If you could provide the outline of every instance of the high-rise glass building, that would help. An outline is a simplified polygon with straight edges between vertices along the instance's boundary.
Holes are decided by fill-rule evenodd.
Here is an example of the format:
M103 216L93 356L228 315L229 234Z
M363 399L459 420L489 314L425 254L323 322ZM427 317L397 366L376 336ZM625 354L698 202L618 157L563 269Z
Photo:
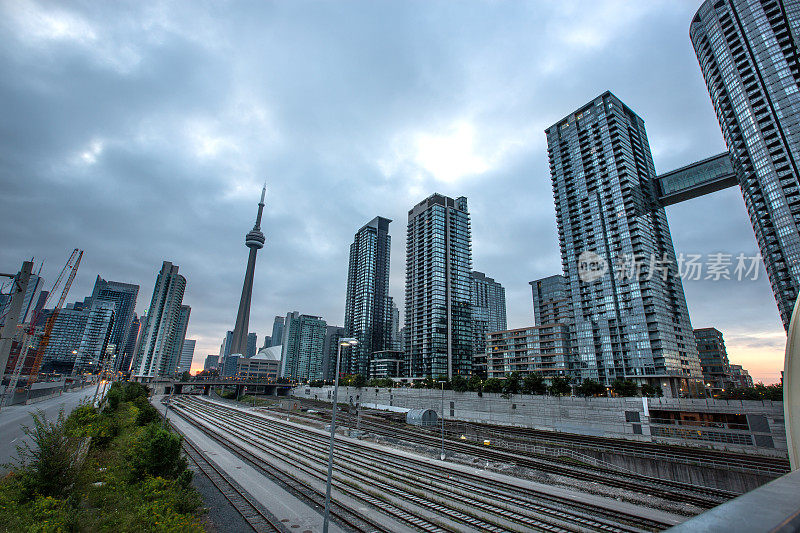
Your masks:
M702 377L698 356L665 212L659 205L654 184L656 175L643 120L610 92L605 92L546 130L561 256L573 317L577 365L581 378L591 378L606 383L619 378L661 386L667 395L678 395L680 387L688 394Z
M42 366L43 371L69 374L74 367L76 358L87 322L89 313L87 310L78 310L68 307L59 310L52 329L49 342L43 353ZM46 321L53 310L44 310L42 320Z
M385 350L391 340L391 320L388 293L391 238L388 231L391 220L381 217L376 217L357 231L350 248L344 323L345 335L358 339L358 344L347 350L342 366L344 372L368 376L370 357L373 352Z
M113 354L120 355L124 350L126 341L135 313L135 308L139 289L139 285L104 280L98 274L91 297L91 306L95 306L100 302L110 302L114 304L114 324L109 341L109 345L113 346ZM122 362L120 357L118 363Z
M323 347L323 379L327 381L334 380L336 373L336 365L337 353L340 339L346 337L344 328L339 326L329 325L326 328L326 334Z
M247 342L246 357L250 358L256 355L257 347L257 334L254 332L249 332L247 338Z
M141 337L131 372L133 379L140 381L149 381L157 377L170 377L174 374L180 355L180 351L185 334L185 322L189 322L186 310L182 310L182 301L187 279L178 273L179 267L165 260L156 280L149 308L143 319Z
M690 25L690 36L724 136L784 325L788 327L800 283L800 138L800 58L798 54L800 34L800 3L796 0L707 0L700 7Z
M292 313L291 319L286 322L286 342L283 347L282 354L283 363L282 376L297 381L323 379L323 370L324 346L327 329L327 323L319 317Z
M177 372L181 373L190 371L196 344L196 339L185 339L182 346L180 359Z
M141 328L140 318L134 313L128 332L123 350L120 364L118 370L126 373L130 368L133 358L135 354Z
M283 337L284 329L285 324L284 317L279 316L275 316L273 326L270 346L274 346L281 345L283 341Z
M432 377L460 375L470 376L472 369L473 338L472 334L471 281L472 262L470 217L466 197L451 198L438 194L434 194L412 208L408 213L406 264L405 356L407 361L405 367L410 377Z
M488 333L507 330L505 290L500 283L480 272L474 271L471 274L472 331L473 335L473 357L474 373L485 376L486 354L486 337Z

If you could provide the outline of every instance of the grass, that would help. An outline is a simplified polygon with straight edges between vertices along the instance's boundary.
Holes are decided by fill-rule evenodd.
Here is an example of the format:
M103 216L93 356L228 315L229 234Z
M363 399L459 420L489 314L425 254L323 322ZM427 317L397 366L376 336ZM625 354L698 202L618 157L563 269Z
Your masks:
M138 384L116 384L110 389L108 406L100 411L87 404L78 407L66 418L62 413L56 421L46 420L40 413L26 431L32 438L33 444L18 449L18 457L11 473L0 482L0 531L58 532L63 531L165 532L182 531L203 531L200 521L202 499L191 486L192 475L181 455L181 437L160 426L158 413L147 401L147 389ZM89 437L88 453L82 454Z

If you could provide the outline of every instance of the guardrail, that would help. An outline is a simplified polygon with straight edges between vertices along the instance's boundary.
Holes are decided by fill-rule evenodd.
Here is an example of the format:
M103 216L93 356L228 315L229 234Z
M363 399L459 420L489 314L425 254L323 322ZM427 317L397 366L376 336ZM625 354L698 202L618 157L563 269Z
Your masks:
M625 455L654 460L662 460L666 459L673 462L704 467L713 466L721 469L773 476L778 476L786 474L788 470L768 465L748 465L736 464L729 458L718 460L706 457L694 459L688 457L664 453L654 453L641 450L633 450L626 448ZM459 422L454 425L464 428L460 433L466 435L471 439L471 433L475 435L477 441L487 438L493 442L508 442L512 447L521 442L517 440L509 440L509 436L496 431L480 427L464 422ZM530 440L531 444L556 449L563 449L565 443L557 441L550 441L538 437ZM599 445L590 445L596 450L611 453L620 453L615 448ZM587 444L577 444L577 446L591 446ZM616 469L624 468L615 465Z

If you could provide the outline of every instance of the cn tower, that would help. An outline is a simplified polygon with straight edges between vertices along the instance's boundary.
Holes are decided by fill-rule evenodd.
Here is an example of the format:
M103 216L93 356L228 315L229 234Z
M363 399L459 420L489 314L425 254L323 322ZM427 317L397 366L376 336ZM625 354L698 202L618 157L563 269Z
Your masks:
M230 354L238 354L247 355L247 342L251 299L257 251L264 247L265 239L260 227L263 212L266 188L266 183L262 190L261 199L258 205L258 212L255 224L252 230L246 235L245 244L250 250L241 297L231 344Z

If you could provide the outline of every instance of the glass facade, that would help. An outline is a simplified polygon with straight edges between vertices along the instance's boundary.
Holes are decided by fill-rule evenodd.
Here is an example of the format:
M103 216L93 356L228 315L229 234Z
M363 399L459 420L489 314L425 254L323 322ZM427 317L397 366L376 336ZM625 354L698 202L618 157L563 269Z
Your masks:
M471 295L473 326L473 373L482 376L486 376L486 338L487 334L507 329L505 289L500 283L480 272L474 271L471 274Z
M656 176L643 121L610 92L606 92L546 130L560 247L565 280L565 293L571 304L574 371L580 379L591 378L607 383L619 378L670 386L669 394L677 395L680 387L702 378L698 356L665 212L659 204L655 181ZM588 254L607 269L598 276L584 277L579 260Z
M800 166L800 60L798 56L798 39L800 35L800 2L796 0L738 0L716 1L708 0L701 5L690 25L690 36L726 142L784 325L788 327L800 283L800 235L797 225L800 220L800 184L798 170Z
M434 194L411 209L408 214L406 268L406 305L404 343L407 361L406 370L411 377L471 375L473 346L471 292L471 270L472 264L470 219L465 196L454 199L438 194Z
M360 342L342 353L342 373L369 375L369 366L372 352L388 349L391 341L391 307L388 294L391 238L388 231L391 220L381 217L376 217L360 229L355 235L350 251L344 322L345 336L355 338Z
M188 310L182 310L182 300L186 285L186 279L178 273L179 267L165 260L157 277L149 308L142 318L142 332L135 359L130 373L135 380L148 381L158 377L172 377L178 362L185 332L184 318L188 323Z

